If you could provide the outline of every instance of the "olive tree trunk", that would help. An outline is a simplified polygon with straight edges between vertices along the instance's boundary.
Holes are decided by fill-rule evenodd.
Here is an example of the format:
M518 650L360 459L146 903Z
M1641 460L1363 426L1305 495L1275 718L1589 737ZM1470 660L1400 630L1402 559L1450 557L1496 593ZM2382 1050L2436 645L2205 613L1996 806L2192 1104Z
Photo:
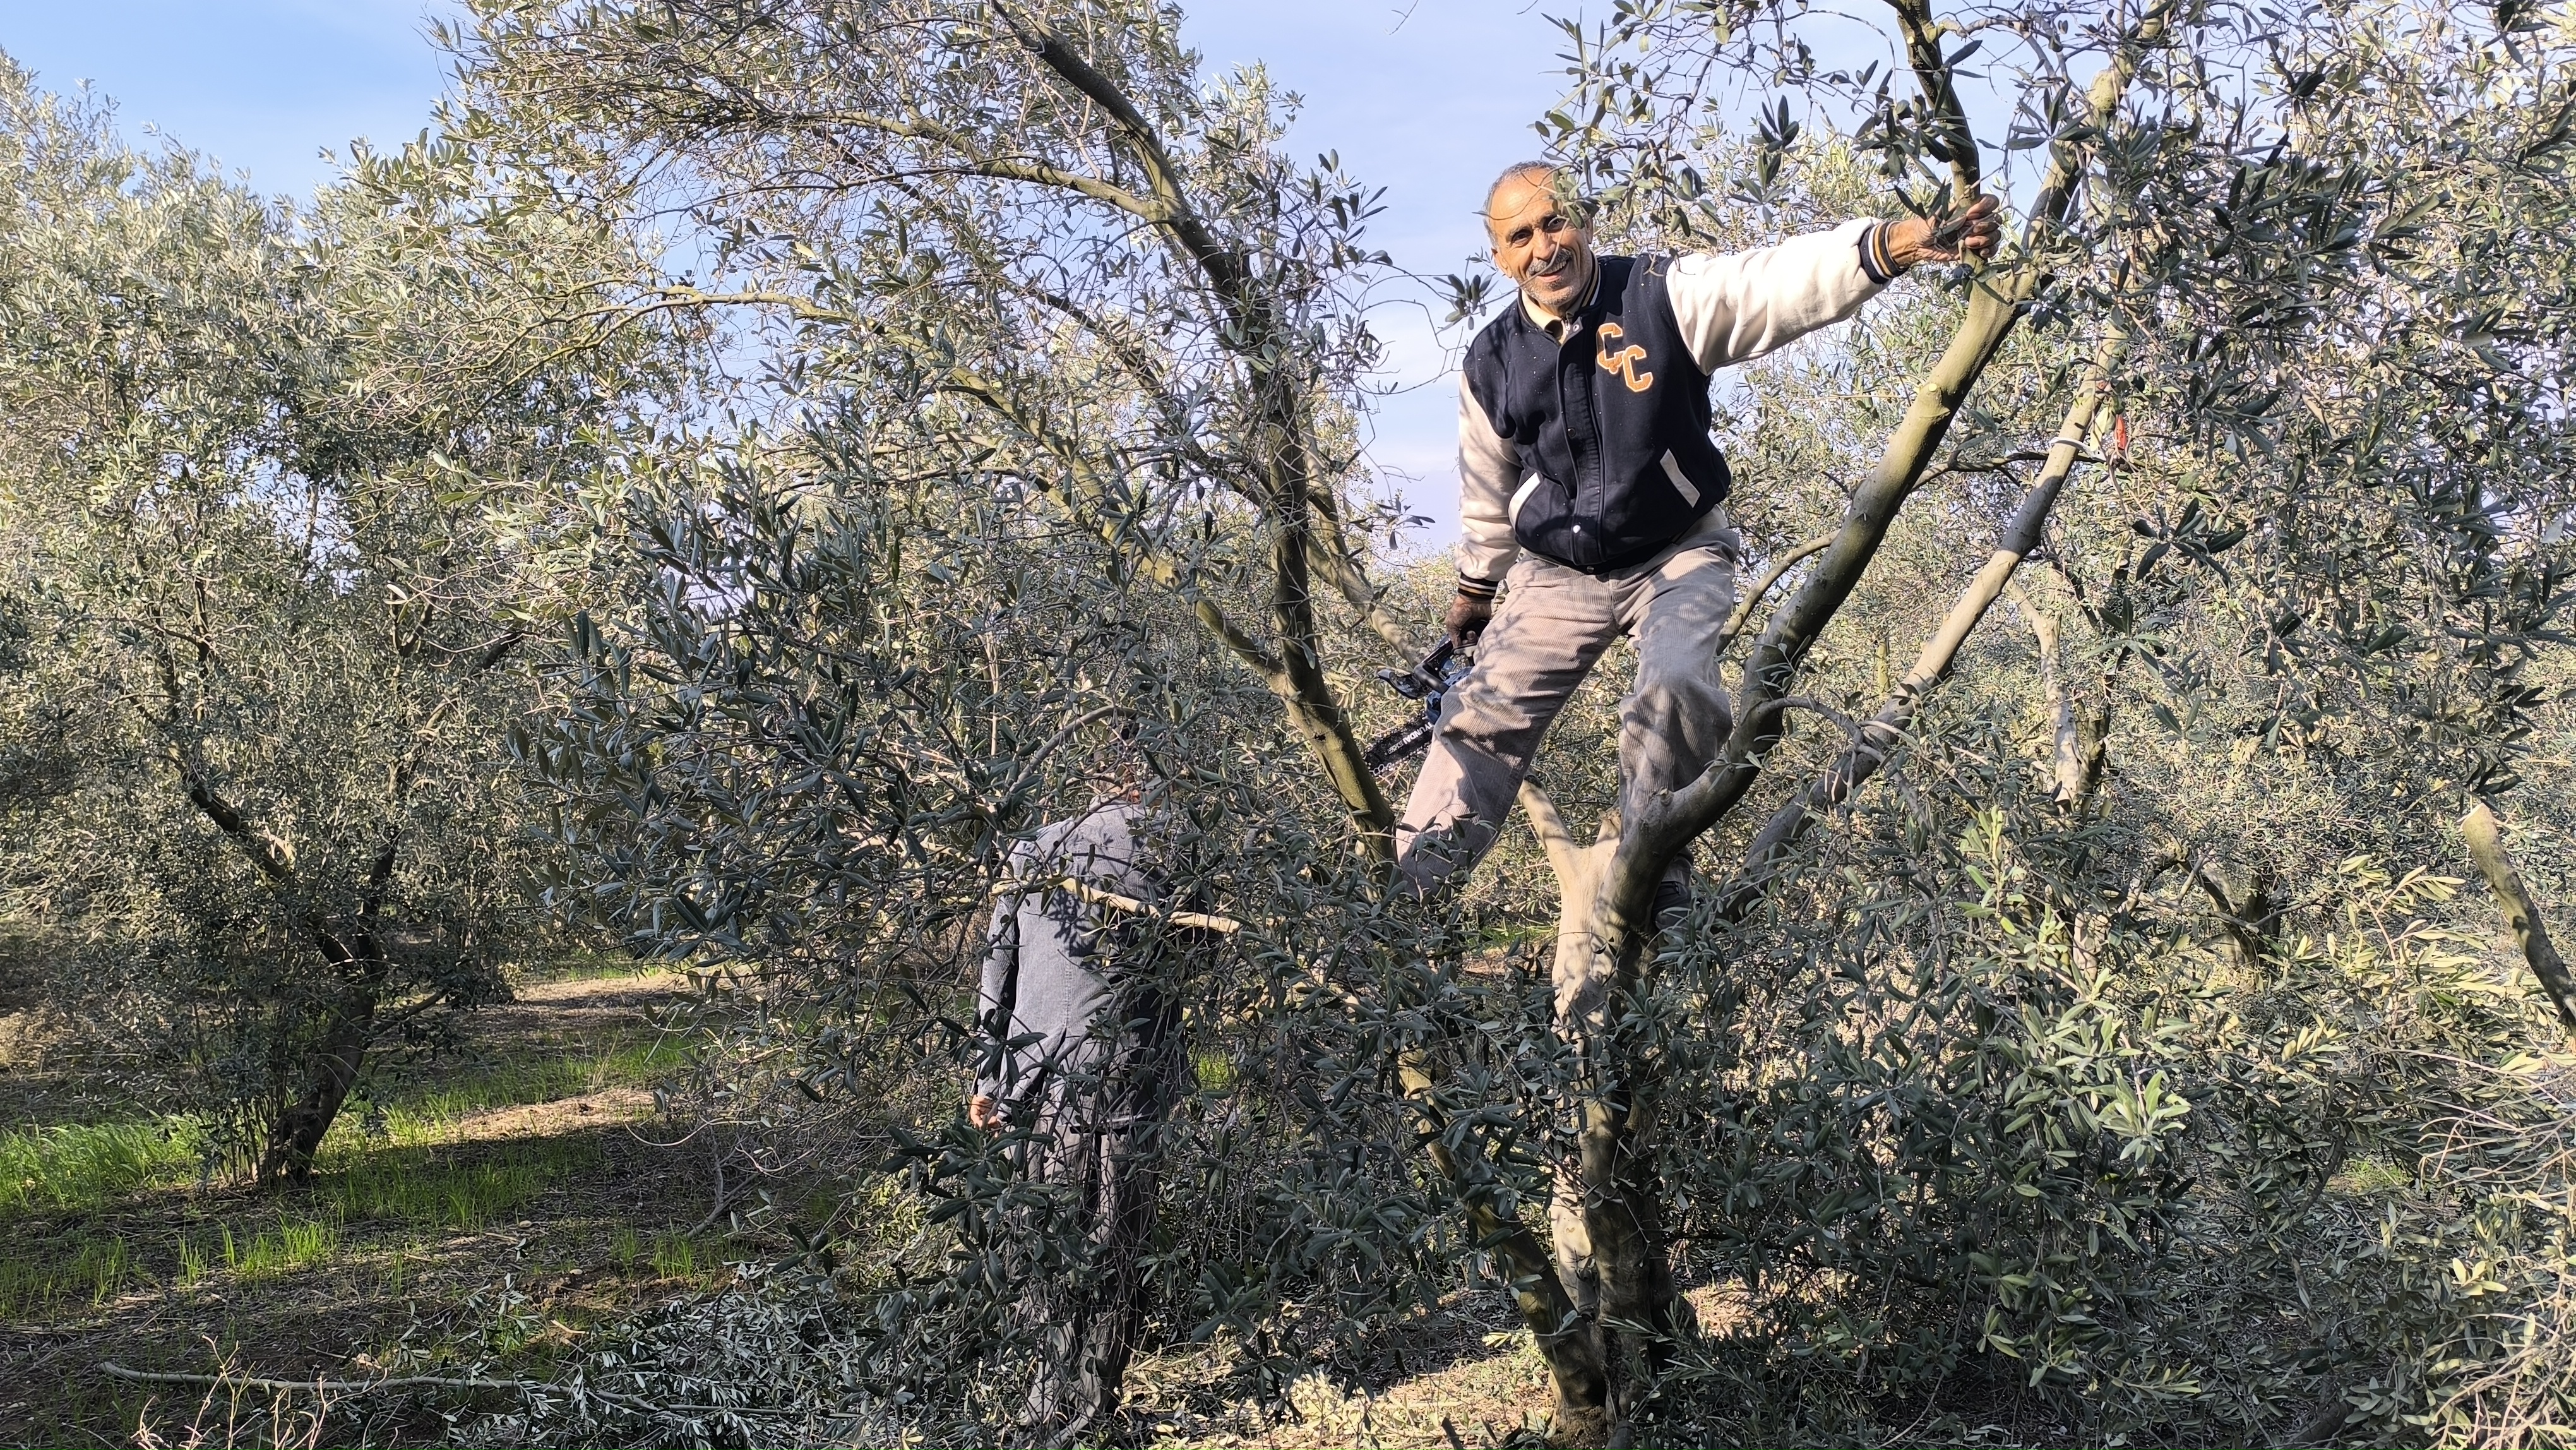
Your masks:
M1672 861L1742 801L1780 738L1792 684L1807 654L1852 594L1941 446L1963 402L2046 281L2035 262L1976 278L1964 315L1802 588L1776 612L1755 643L1743 669L1732 733L1721 756L1699 779L1637 803L1635 819L1609 821L1565 887L1555 975L1560 1021L1578 1050L1582 1224L1599 1290L1599 1318L1605 1343L1602 1417L1616 1426L1680 1326L1653 1156L1654 1085L1637 1037L1651 958L1653 892ZM1891 706L1910 721L1914 699L1939 676L2031 546L2081 443L2062 432L2054 481L2043 483L1933 642ZM1966 131L1928 11L1908 0L1895 6L1936 125ZM2146 50L2165 36L2167 8L2157 4L2140 19L2086 93L2089 118L2109 118ZM2065 222L2085 160L2081 142L2056 141L2029 223L2031 244ZM1953 146L1954 202L1964 208L1980 191L1976 146ZM2078 398L2086 427L2100 399L2097 385ZM1793 836L1811 815L1801 800L1784 830ZM1857 761L1847 791L1877 767ZM1575 1397L1560 1376L1559 1400Z
M2472 857L2502 905L2507 922L2537 979L2553 1001L2563 1025L2576 1037L2576 981L2540 919L2538 909L2505 850L2496 817L2490 807L2481 801L2462 819L2461 828Z

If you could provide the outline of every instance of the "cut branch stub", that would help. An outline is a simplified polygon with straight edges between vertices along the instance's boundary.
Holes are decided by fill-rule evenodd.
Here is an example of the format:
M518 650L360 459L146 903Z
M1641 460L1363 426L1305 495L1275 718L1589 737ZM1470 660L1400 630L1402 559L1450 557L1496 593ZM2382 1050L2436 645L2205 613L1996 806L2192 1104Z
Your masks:
M2537 907L2504 848L2496 818L2490 807L2481 801L2465 817L2460 825L2471 855L2499 899L2509 925L2531 969L2554 1003L2563 1026L2576 1038L2576 980L2542 923Z

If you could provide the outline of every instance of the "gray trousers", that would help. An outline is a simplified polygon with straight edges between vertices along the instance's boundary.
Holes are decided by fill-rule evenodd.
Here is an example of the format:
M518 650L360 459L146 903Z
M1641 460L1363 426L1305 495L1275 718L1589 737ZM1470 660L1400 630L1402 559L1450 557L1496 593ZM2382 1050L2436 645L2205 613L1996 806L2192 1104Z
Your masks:
M1718 756L1732 726L1714 651L1715 638L1734 608L1740 538L1718 508L1658 557L1596 577L1527 554L1512 568L1496 615L1482 635L1473 669L1447 697L1441 722L1397 829L1400 872L1425 891L1477 862L1496 838L1550 724L1616 636L1633 635L1639 659L1635 686L1622 706L1619 753L1621 815L1633 819L1635 802L1694 780Z
M1132 988L1102 1016L1114 1046L1104 1060L1046 1083L1026 1169L1031 1179L1061 1190L1052 1222L1024 1212L1023 1234L1059 1234L1073 1261L1056 1266L1022 1266L1019 1316L1039 1356L1021 1429L1026 1445L1060 1446L1099 1432L1120 1405L1123 1376L1144 1325L1148 1303L1144 1261L1156 1219L1162 1137L1186 1064L1176 1005L1162 992Z

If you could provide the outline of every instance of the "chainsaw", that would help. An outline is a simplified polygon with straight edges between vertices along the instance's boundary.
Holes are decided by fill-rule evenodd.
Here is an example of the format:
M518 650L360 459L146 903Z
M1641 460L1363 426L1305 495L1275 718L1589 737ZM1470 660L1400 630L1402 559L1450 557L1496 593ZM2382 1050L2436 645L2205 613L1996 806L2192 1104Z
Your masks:
M1400 762L1425 750L1437 728L1446 693L1468 672L1473 658L1460 652L1453 641L1445 638L1413 667L1401 673L1388 667L1377 671L1378 679L1406 700L1419 702L1423 708L1421 716L1378 737L1364 750L1364 763L1376 774L1383 775Z

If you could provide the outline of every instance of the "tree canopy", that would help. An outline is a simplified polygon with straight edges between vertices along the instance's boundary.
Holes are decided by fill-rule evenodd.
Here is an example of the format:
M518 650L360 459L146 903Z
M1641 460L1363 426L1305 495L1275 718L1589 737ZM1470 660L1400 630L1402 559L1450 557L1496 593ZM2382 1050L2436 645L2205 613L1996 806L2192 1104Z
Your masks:
M239 1106L265 1175L294 1171L378 1044L494 994L522 909L700 973L693 1066L669 1108L777 1194L740 1215L796 1249L777 1270L640 1327L479 1433L515 1440L992 1437L1026 1393L1032 1281L1085 1272L1079 1211L962 1115L978 940L1013 842L1090 798L1114 736L1171 789L1177 893L1239 924L1219 959L1170 957L1193 1069L1164 1157L1154 1332L1269 1406L1318 1366L1349 1371L1460 1292L1507 1294L1551 1374L1562 1441L1845 1442L2013 1433L2029 1441L2556 1443L2572 1419L2571 986L2544 924L2569 877L2570 207L2576 32L2564 13L2373 0L2323 11L2156 0L1826 12L1763 0L1637 0L1567 23L1568 97L1537 128L1614 251L1734 250L1853 216L1948 215L1997 192L2016 224L1991 263L1919 270L1843 328L1727 376L1718 411L1749 555L1723 652L1735 731L1705 777L1616 814L1617 659L1556 726L1514 831L1466 891L1427 902L1393 886L1390 802L1360 743L1410 708L1370 682L1429 640L1446 570L1409 556L1361 440L1384 368L1365 298L1395 266L1366 235L1378 196L1329 157L1302 167L1273 77L1204 70L1178 7L1116 0L484 0L446 37L460 66L444 129L295 212L107 141L98 117L15 84L0 379L22 424L0 443L9 925L136 977L74 972L73 1012L156 1025ZM1602 1265L1602 1309L1576 1308L1550 1238L1580 1232ZM1705 883L1686 925L1647 928L1654 883L1681 858ZM1470 276L1447 283L1462 322L1510 299Z

